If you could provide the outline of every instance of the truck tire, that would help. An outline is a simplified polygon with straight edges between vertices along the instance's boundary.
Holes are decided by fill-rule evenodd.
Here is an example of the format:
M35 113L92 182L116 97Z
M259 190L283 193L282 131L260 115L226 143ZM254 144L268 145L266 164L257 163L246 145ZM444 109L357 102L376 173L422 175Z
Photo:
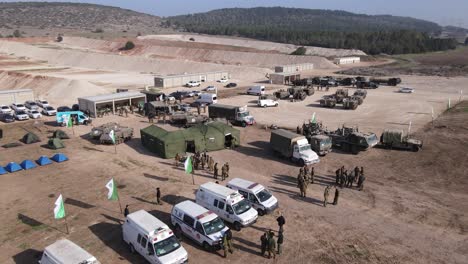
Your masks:
M358 146L354 145L352 145L351 148L351 153L355 155L357 155L359 152Z
M174 229L174 233L176 237L180 240L182 239L182 235L183 235L181 228L178 224L176 224Z
M236 222L233 223L233 226L234 230L239 231L240 231L242 227L240 223L236 221Z
M136 254L134 253L136 252L134 247L130 242L129 244L129 250L131 254Z
M258 215L261 216L265 215L265 211L261 209L256 210L258 211Z
M275 107L278 107L280 105L277 103L276 102Z
M412 151L414 152L418 152L419 151L419 147L417 145L413 145L412 147Z
M244 120L241 124L242 127L246 127L247 125L247 124Z
M306 164L305 163L303 159L299 159L299 161L298 162L301 167L302 167Z
M267 107L266 103L264 106L263 104L263 108L266 108Z
M350 151L350 147L348 143L342 143L341 146L343 151L347 153Z
M206 242L203 242L202 247L203 245L203 249L208 252L212 252L213 250L211 246Z

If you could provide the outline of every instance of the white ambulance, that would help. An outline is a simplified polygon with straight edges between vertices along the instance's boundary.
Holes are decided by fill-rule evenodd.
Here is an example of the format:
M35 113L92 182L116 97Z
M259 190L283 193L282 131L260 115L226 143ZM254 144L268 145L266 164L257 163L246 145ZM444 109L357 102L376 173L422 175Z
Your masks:
M233 224L234 229L238 231L243 227L253 224L258 219L258 214L256 210L252 208L247 200L237 191L212 182L208 182L200 186L196 194L196 203L216 213L219 217L228 222Z
M66 239L61 239L50 245L45 248L41 260L38 262L41 264L67 264L71 263L94 264L101 264L96 258L86 251L74 243Z
M154 216L143 210L139 210L126 216L126 220L122 226L123 232L123 239L128 245L131 252L133 253L137 252L145 258L149 262L155 264L179 264L188 262L188 253L182 246L169 227Z
M275 210L278 206L278 202L277 198L273 196L269 190L268 190L261 184L238 178L235 178L227 183L227 187L232 189L237 190L249 201L251 206L259 212L257 213L261 216L265 214L270 213Z
M204 249L208 251L221 249L222 238L225 232L229 229L219 217L213 212L189 200L176 204L173 208L171 214L171 221L177 234L182 233L187 237L202 245Z

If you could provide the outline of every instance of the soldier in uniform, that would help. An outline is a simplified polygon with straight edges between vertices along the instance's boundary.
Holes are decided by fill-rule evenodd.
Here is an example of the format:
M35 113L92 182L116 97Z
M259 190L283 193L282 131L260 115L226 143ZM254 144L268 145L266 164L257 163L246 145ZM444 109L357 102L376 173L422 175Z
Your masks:
M218 163L215 163L213 170L214 172L214 179L218 179Z
M175 166L178 167L180 159L180 157L178 153L177 153L175 157Z
M202 157L201 160L201 167L203 171L205 168L205 158Z
M299 183L301 177L302 179L303 177L303 168L300 168L298 176L297 177Z
M228 252L232 254L233 254L232 237L232 233L229 228L224 234L223 236L223 240L224 258L226 258Z
M276 243L274 238L274 234L273 231L270 230L269 232L268 245L268 257L270 260L271 256L272 255L273 255L273 259L277 258L276 257Z
M299 175L298 180L298 187L300 190L300 195L301 197L305 197L304 179L303 179L302 175Z
M313 184L314 184L314 175L315 177L314 167L311 168L310 177L310 183Z
M296 129L296 133L298 134L302 134L300 133L301 131L301 129L299 125L298 125Z
M330 192L330 186L328 186L325 188L324 195L324 207L326 207L328 202L329 190Z
M337 185L341 185L341 175L340 171L342 170L338 169L337 169L335 173L336 173L336 183Z
M355 179L354 177L354 182L356 182L358 180L360 173L359 167L357 165L354 169L354 175Z
M347 185L348 188L352 188L353 183L355 178L355 175L353 171L352 171L349 173Z
M226 165L224 164L221 169L222 171L221 175L221 179L223 182L226 178Z
M309 169L307 165L305 165L303 166L303 170L306 180L308 177L309 173Z
M363 175L364 177L364 170L362 166L361 165L360 175Z
M282 247L284 236L283 238L283 233L281 230L278 234L277 243L277 254L280 255L281 255L282 251Z
M229 164L230 163L226 162L225 167L226 174L226 178L230 177L229 176L229 168L230 170Z
M208 161L209 167L209 171L213 171L214 169L214 161L212 157L209 157L209 163Z
M359 191L362 191L364 186L365 176L362 174L360 174L358 181L358 186L357 186Z
M333 205L337 205L338 204L339 194L339 189L337 188L335 188L335 193L333 203Z
M268 241L268 233L266 232L261 236L260 241L261 239L261 253L262 257L265 257L265 252L267 251Z

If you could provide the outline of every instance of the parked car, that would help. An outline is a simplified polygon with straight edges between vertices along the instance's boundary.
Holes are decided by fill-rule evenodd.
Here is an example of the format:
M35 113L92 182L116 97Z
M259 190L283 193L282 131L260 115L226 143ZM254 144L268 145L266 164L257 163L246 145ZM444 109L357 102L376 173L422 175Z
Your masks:
M190 112L191 110L191 106L188 104L180 104L179 107L182 111L186 112Z
M216 87L214 86L209 86L204 89L202 90L205 91L216 91Z
M35 119L41 118L42 117L41 113L37 110L28 110L30 111L26 111L26 112L30 118Z
M198 107L202 108L206 106L207 104L203 102L195 101L191 103L190 106L193 107L198 108Z
M27 109L34 110L38 110L39 108L39 106L33 101L27 101L25 102L25 106Z
M10 123L15 121L15 117L10 113L0 113L0 121L7 123Z
M202 91L194 90L190 92L189 91L189 95L192 97L198 96L202 93L200 92Z
M232 88L237 87L237 84L235 83L229 83L224 87L228 88Z
M47 106L49 106L49 105L48 101L44 100L36 100L36 103L39 107L43 108Z
M26 110L26 106L25 108L24 104L19 104L15 103L11 105L11 108L15 111L22 110Z
M70 108L71 107L66 106L61 106L57 108L57 112L69 112L73 110Z
M57 111L51 106L44 106L44 108L42 110L42 114L43 114L47 116L52 116L56 115Z
M23 110L19 110L15 111L15 115L14 113L16 119L19 120L28 120L29 118L28 114Z
M180 100L185 98L192 97L188 94L190 93L186 91L175 91L177 92L172 92L174 93L169 94L169 97L173 97L177 100Z
M188 87L199 87L201 85L199 81L190 81L185 85Z
M9 106L5 105L1 105L0 108L0 113L9 114L7 113L12 113L12 110Z
M413 88L403 87L399 89L399 92L402 93L414 93L414 89Z
M221 79L217 81L220 83L227 83L228 81L228 79L226 78L221 78Z

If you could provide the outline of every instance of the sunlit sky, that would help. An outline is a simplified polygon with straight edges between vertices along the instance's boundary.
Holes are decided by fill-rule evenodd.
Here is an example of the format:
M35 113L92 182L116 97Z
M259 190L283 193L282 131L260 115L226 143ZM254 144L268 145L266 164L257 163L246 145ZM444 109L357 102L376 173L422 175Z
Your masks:
M161 16L168 16L191 13L203 12L215 9L233 7L281 6L302 8L321 9L343 10L356 13L373 14L386 14L404 16L409 16L433 21L442 25L450 25L468 28L468 0L362 0L267 0L158 0L106 0L84 1L60 1L48 0L48 2L76 2L91 3L116 6ZM3 0L3 2L17 2L15 1Z

